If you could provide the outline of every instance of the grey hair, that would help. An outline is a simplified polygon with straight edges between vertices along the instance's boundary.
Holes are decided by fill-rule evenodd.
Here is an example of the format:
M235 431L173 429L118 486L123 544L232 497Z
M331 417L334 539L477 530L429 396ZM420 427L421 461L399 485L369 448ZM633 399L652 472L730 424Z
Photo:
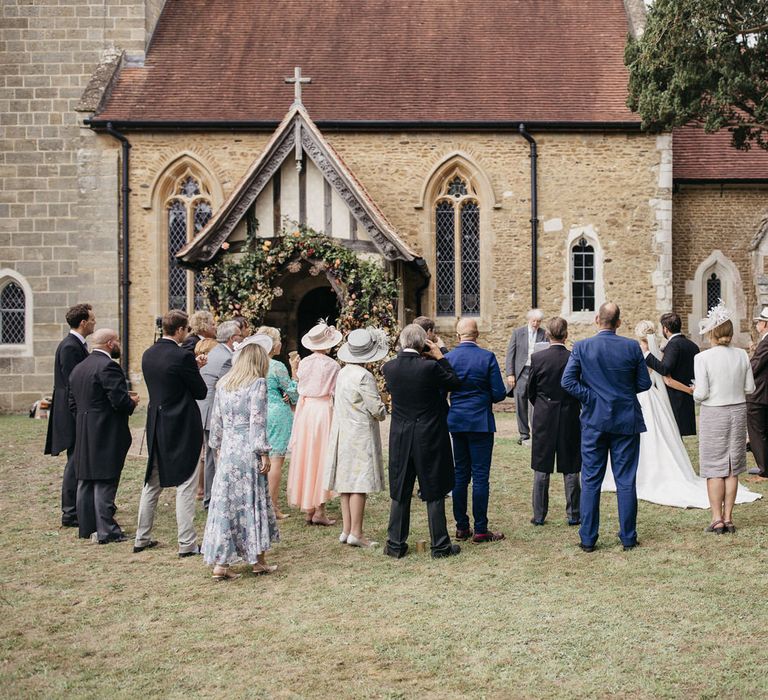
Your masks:
M419 325L413 323L404 327L399 337L399 344L402 349L412 349L420 352L424 347L426 343L426 331Z
M538 308L535 308L528 311L526 315L527 320L530 320L536 318L543 321L544 315L542 310Z
M237 321L225 321L218 326L216 338L218 342L227 343L234 335L242 333L242 329Z

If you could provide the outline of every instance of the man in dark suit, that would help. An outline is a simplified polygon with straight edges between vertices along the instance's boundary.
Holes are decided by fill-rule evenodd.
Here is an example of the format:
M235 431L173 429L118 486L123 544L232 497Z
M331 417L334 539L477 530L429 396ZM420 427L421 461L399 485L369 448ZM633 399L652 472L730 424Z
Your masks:
M456 330L460 344L445 356L462 384L451 393L448 417L448 428L452 439L455 470L455 483L452 495L453 511L456 522L456 540L466 540L470 538L477 543L504 540L503 532L488 531L489 478L496 427L491 404L505 400L507 392L495 354L478 346L478 328L475 319L459 319ZM472 502L474 533L470 528L467 510L467 492L470 481L472 482Z
M666 313L659 318L663 334L667 341L661 361L648 351L646 341L640 340L648 367L664 376L668 376L687 386L691 384L694 376L694 357L699 351L699 347L681 333L681 319L677 313ZM695 405L692 394L667 387L670 402L681 436L696 435Z
M600 308L595 320L600 330L596 335L575 344L561 381L561 386L582 403L581 421L582 489L580 505L581 526L579 531L582 551L594 552L599 532L600 493L609 454L617 491L620 530L618 534L626 551L637 545L636 519L637 509L636 478L639 455L640 435L646 428L636 395L651 388L651 381L639 343L615 334L621 322L619 306L607 301Z
M163 337L145 351L142 360L142 370L149 394L146 432L148 449L148 463L140 502L134 552L140 552L158 543L150 538L157 504L162 488L176 486L176 513L180 558L200 554L194 524L198 463L203 436L201 417L196 401L205 398L208 389L198 370L203 356L197 362L193 354L180 347L188 332L188 318L185 312L172 309L162 319Z
M508 385L510 390L514 390L516 414L519 434L518 445L530 439L529 414L529 403L526 390L530 370L531 360L536 342L545 342L545 331L540 327L543 317L543 312L539 309L531 309L527 315L527 325L514 330L510 338L507 349L505 363Z
M550 476L555 469L563 474L568 524L574 526L580 524L580 506L581 434L579 401L562 389L561 380L571 352L564 346L568 335L568 325L565 319L556 316L548 322L547 327L550 340L550 348L533 354L528 385L528 397L533 407L531 467L534 471L532 502L533 516L530 522L537 526L543 525L548 511Z
M69 409L68 401L69 393L69 378L73 369L89 355L85 338L92 333L96 323L91 304L77 304L68 310L65 317L70 330L57 347L54 364L54 384L52 404L49 419L44 453L56 456L66 450L67 460L63 476L61 496L62 525L66 527L78 527L76 507L77 483L73 459L75 443L75 420Z
M749 470L751 474L768 479L768 307L764 307L759 316L755 318L756 329L760 339L751 358L751 366L756 388L752 394L747 395L747 423L749 442L757 467Z
M445 392L460 389L460 382L450 364L443 356L438 347L426 338L426 332L419 325L411 324L403 329L400 336L401 349L396 358L384 364L382 369L392 401L392 416L389 441L389 475L391 507L385 554L397 558L405 557L409 531L411 501L414 483L418 477L421 498L426 501L431 541L431 553L434 558L451 556L460 553L460 547L451 543L447 530L444 501L446 495L454 486L454 470L445 407Z
M93 334L91 355L75 367L69 379L69 408L76 419L76 434L74 461L78 481L77 494L77 512L80 538L89 538L95 531L99 544L127 541L126 537L114 518L115 510L114 501L120 477L131 440L128 420L138 402L138 397L129 396L125 375L115 360L120 358L120 344L116 331L109 329L100 329Z

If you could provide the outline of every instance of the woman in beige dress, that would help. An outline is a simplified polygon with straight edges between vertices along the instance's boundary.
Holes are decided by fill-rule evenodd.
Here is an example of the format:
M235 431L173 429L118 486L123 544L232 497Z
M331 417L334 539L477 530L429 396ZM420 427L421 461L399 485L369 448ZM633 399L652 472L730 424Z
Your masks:
M724 532L734 533L733 512L738 486L738 475L746 470L746 429L747 421L746 394L754 392L755 384L748 356L744 350L730 346L734 331L729 312L721 301L700 323L700 332L709 338L712 347L694 357L694 400L701 405L699 420L699 440L700 476L706 478L712 521L705 531L720 534Z
M338 359L346 363L338 374L334 402L334 412L325 468L325 489L340 493L343 524L339 542L360 547L371 547L377 544L363 536L363 521L367 494L382 491L384 487L384 473L379 423L386 417L386 409L381 399L374 375L361 365L380 361L389 353L389 346L386 334L378 328L352 330L349 334L347 341L338 351Z

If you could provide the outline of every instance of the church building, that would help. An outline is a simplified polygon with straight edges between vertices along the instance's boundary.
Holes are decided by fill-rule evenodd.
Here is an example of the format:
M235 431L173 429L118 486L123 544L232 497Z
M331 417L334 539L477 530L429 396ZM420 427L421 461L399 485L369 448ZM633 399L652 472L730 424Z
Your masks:
M626 107L628 74L623 62L626 37L643 31L643 0L488 0L484 3L332 0L176 0L37 3L37 15L4 6L3 38L21 51L11 108L4 117L14 139L1 173L6 233L0 234L0 380L4 410L21 410L50 389L53 350L64 331L63 312L76 300L93 303L99 325L114 325L121 333L129 379L142 392L141 353L154 341L155 319L170 308L205 309L204 270L214 260L239 254L249 234L270 242L302 226L323 233L381 266L401 287L396 310L401 325L422 314L435 318L440 335L450 341L458 317L476 317L484 344L502 358L509 337L533 305L569 321L572 340L592 333L595 310L606 299L621 305L625 335L641 320L675 309L697 343L696 322L721 297L735 310L739 345L748 346L754 310L768 303L768 152L731 150L728 134L706 135L694 128L657 136L642 132L639 117ZM280 277L280 294L265 320L281 329L291 350L308 324L339 313L332 279L305 271ZM58 31L59 56L31 46ZM78 50L61 53L72 32L83 33Z

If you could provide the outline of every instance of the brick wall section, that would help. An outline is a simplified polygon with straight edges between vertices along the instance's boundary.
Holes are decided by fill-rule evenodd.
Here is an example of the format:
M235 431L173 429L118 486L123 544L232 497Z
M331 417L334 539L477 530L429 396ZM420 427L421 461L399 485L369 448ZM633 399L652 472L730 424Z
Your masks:
M687 326L688 315L692 313L693 296L686 292L686 283L692 282L697 268L717 248L737 266L742 279L746 314L741 323L741 332L749 334L752 330L751 318L757 305L754 269L750 245L758 229L761 219L768 210L768 188L758 186L728 187L687 185L679 187L673 198L673 211L674 307L686 323L685 332L691 331ZM693 339L698 341L696 329L692 329Z
M104 50L114 45L134 55L143 55L146 32L145 3L134 0L2 0L0 15L0 123L3 141L0 150L0 267L9 267L26 276L33 290L34 357L0 359L0 411L21 411L52 388L52 355L65 329L64 314L68 305L84 299L94 302L99 325L117 324L117 268L116 167L113 153L102 163L101 149L89 153L90 133L82 144L79 116L74 109Z
M672 196L659 190L658 177L661 156L654 137L635 135L541 135L537 135L539 146L539 220L562 219L563 230L545 233L540 225L539 248L539 303L548 316L560 314L566 282L566 240L571 227L593 225L605 252L606 296L622 304L626 334L641 319L658 317L653 275L658 266L656 213L650 201ZM490 228L484 231L482 274L490 281L490 295L485 301L482 323L483 342L503 357L510 331L523 323L530 301L530 165L528 144L517 134L465 134L460 136L436 133L382 134L325 133L327 137L406 241L429 259L432 206L418 208L421 190L435 167L454 150L467 154L489 177L497 207L490 206ZM152 188L159 173L179 154L190 151L218 180L227 196L264 146L271 134L133 134L131 157L131 368L134 379L139 379L140 354L152 341L154 316L164 311L164 290L158 285L164 261L164 242L158 233L164 215L152 198ZM572 327L572 338L583 337L594 330L588 323ZM449 321L444 329L451 333L453 324Z

